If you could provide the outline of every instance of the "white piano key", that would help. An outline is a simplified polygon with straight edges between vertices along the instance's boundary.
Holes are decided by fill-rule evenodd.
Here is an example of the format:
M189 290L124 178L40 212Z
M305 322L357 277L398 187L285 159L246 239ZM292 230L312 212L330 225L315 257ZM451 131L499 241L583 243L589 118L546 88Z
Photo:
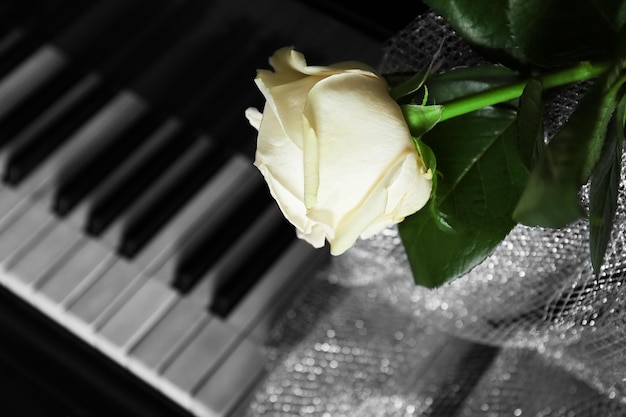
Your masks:
M94 282L73 300L66 310L66 321L70 327L77 329L77 333L82 334L84 339L93 343L96 331L119 307L132 293L134 288L138 287L146 277L133 265L121 259L116 259L103 274L96 278Z
M2 227L1 224L5 222L3 219L8 216L13 216L9 214L20 210L22 203L25 202L23 197L15 192L10 188L0 184L0 227Z
M64 311L74 300L78 296L110 266L115 260L111 250L98 242L87 238L78 245L72 253L67 256L63 263L45 277L43 281L38 282L38 291L36 295L45 306L47 311Z
M280 314L292 299L292 295L305 279L309 279L314 271L320 268L323 263L328 260L329 255L325 250L312 248L309 244L297 239L267 271L227 317L225 320L243 334L249 335L259 342L266 342L268 337Z
M204 305L195 303L185 298L179 298L163 316L132 346L129 352L130 361L128 365L136 373L142 375L148 375L148 378L152 378L160 374L176 355L200 329L204 328L207 322L213 318L207 311Z
M174 398L184 407L190 407L192 400L192 396L196 387L204 381L207 376L226 358L239 339L239 335L236 331L217 318L212 318L206 325L175 358L163 372L160 388Z
M130 126L135 120L147 111L148 107L147 103L137 95L129 91L123 91L116 96L67 140L68 141L42 163L33 173L22 181L17 188L20 193L25 195L34 194L42 198L51 194L51 190L61 176L68 172L75 166L80 165L80 161L87 155L91 155L99 150L110 140Z
M197 417L227 417L249 396L251 391L257 384L265 372L266 358L260 347L245 338L224 361L215 372L210 375L196 391L192 400L190 409Z
M239 156L234 156L214 177L210 179L185 207L152 240L147 247L134 258L134 262L150 272L154 271L161 267L176 251L180 250L186 240L192 239L192 235L202 227L203 218L208 217L212 211L216 210L237 194L239 185L246 182L247 178L251 176L253 168L249 161ZM157 276L170 277L172 275L158 274Z
M111 357L116 358L119 363L126 364L130 347L164 315L178 300L178 294L170 287L155 280L147 280L115 313L99 330L95 338L95 345Z
M45 45L36 51L4 78L0 82L0 112L0 119L56 74L67 65L67 59L61 52L51 45Z
M24 202L24 205L20 204L21 211L12 211L13 216L6 216L2 225L3 229L0 233L0 262L6 262L8 258L15 256L28 245L35 236L39 233L41 229L47 227L53 219L52 215L41 207L29 202Z
M37 283L45 279L46 275L53 273L55 268L66 255L78 244L84 240L84 236L74 228L67 224L52 218L50 228L44 233L36 237L32 245L25 250L21 257L17 257L6 262L4 266L10 272L13 277L13 281L26 289L34 290Z

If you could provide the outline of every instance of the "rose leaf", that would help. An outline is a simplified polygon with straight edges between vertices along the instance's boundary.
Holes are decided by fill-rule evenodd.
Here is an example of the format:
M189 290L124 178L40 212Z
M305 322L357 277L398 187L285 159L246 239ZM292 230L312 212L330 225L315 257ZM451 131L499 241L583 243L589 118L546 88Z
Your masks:
M541 82L535 79L531 79L526 86L520 98L517 124L518 134L518 147L522 161L526 167L530 170L543 153L545 145L542 112L543 114L543 103L542 96L543 90Z
M592 170L599 158L606 134L609 121L616 107L617 94L624 81L617 66L599 78L581 100L568 120L549 142L545 149L544 153L531 172L528 183L513 214L514 219L520 223L530 226L538 226L554 228L561 228L580 218L584 213L580 203L579 192L582 185L587 182Z
M620 102L610 122L602 154L599 161L591 175L589 194L589 202L590 244L591 260L594 272L598 273L603 262L613 226L613 222L617 208L618 198L618 191L620 180L622 162L621 158L624 140L624 119L626 103L626 95Z
M508 108L487 107L478 111L439 123L421 139L437 154L437 166L440 173L436 194L436 201L439 211L454 232L443 230L428 210L420 210L399 225L400 234L417 284L429 287L437 287L464 274L485 259L504 238L515 224L510 216L526 181L527 170L519 157L516 126L516 110Z
M604 18L611 26L615 32L619 32L626 23L626 3L622 0L591 0L592 2L598 9Z
M435 12L443 17L458 34L478 51L488 58L512 67L516 67L527 60L517 46L509 26L507 12L509 0L449 0L445 1L435 0L423 0Z
M598 60L610 58L617 39L616 35L600 12L590 0L509 0L508 19L512 35L523 54L529 59L529 63L536 66L553 67L588 60Z

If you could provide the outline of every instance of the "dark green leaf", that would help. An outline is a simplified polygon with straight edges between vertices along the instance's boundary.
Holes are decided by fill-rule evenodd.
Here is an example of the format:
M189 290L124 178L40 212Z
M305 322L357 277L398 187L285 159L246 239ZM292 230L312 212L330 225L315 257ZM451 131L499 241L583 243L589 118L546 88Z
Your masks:
M525 62L526 59L518 48L510 30L507 12L509 0L424 0L426 4L445 19L456 32L475 48L488 58L512 67L517 67L519 62Z
M626 97L620 103L610 122L602 154L591 176L589 196L590 248L592 267L597 274L603 262L610 238L618 202L618 191L621 174L621 159L624 137L624 108L626 104Z
M590 0L598 9L604 18L611 26L615 32L619 32L626 22L626 1L622 0Z
M620 78L620 72L616 67L597 80L595 84L581 100L572 115L547 146L543 156L532 170L528 183L513 214L514 219L522 224L555 228L563 227L576 220L583 214L578 195L581 186L587 181L592 170L599 158L606 134L608 123L615 109L617 93L624 80Z
M430 212L421 209L398 226L417 284L429 287L435 287L460 276L486 258L508 233L514 225L511 214L526 181L527 171L519 158L515 122L516 114L515 110L491 107L440 123L422 138L432 149L437 158L437 167L441 174L436 193L437 209L452 229L452 233L441 228Z
M615 34L618 28L623 26L625 17L624 2L619 0L425 0L425 3L446 20L456 32L486 58L517 69L532 67L553 67L585 60L608 59L617 42Z
M547 148L543 156L533 169L524 192L513 213L513 218L518 222L530 226L539 226L557 228L563 227L580 218L584 213L578 194L580 187L574 173L560 172L555 167L559 155Z
M518 119L517 123L518 133L518 145L521 159L529 171L536 161L543 152L544 144L543 115L543 105L542 94L543 90L541 82L533 78L526 86L520 99Z
M616 36L596 7L588 0L509 0L508 18L512 36L524 56L535 66L553 67L588 60L609 59L615 46Z

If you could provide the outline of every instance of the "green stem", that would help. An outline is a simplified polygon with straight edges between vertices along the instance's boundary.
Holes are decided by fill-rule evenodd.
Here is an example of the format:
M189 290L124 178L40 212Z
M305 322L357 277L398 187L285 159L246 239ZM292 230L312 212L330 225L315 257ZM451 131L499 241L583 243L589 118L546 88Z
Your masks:
M450 101L442 104L444 106L440 122L449 119L478 110L484 107L502 103L520 97L528 81L523 79L522 81L488 90ZM552 88L587 80L597 77L608 69L611 64L607 62L596 63L586 62L582 62L574 66L550 73L545 74L539 78L543 85L544 89ZM622 64L622 68L626 68L626 60Z

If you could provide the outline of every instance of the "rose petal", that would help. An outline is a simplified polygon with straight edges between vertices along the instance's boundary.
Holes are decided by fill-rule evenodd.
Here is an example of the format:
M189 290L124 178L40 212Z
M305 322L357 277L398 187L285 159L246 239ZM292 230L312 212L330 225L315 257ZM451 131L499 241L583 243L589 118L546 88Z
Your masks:
M258 109L252 107L245 109L245 116L252 127L253 127L258 131L260 128L261 123L263 115L262 114Z
M389 97L384 82L352 74L337 74L320 81L309 93L309 100L305 109L305 115L316 134L319 150L319 191L317 197L318 205L332 207L336 218L331 225L336 226L343 217L361 203L398 159L402 155L408 152L416 153L408 128L402 121L400 109Z
M304 187L303 181L302 152L281 129L278 120L272 110L265 108L258 138L254 165L258 168L264 177L274 198L283 214L297 229L302 236L312 235L310 239L305 239L318 248L324 245L325 234L307 215L307 210L303 203L304 197L303 193Z

